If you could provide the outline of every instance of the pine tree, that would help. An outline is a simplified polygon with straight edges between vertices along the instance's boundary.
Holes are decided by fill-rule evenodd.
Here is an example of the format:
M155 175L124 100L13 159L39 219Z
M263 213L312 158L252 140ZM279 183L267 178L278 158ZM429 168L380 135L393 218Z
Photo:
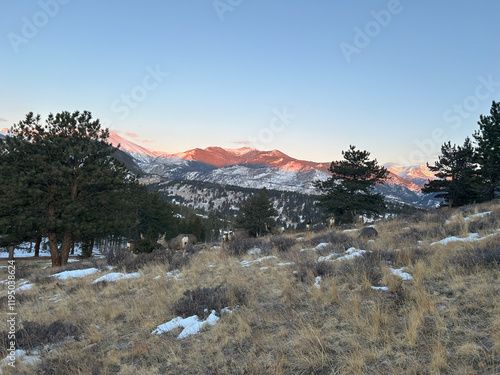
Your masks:
M66 264L73 240L78 237L82 239L93 238L119 226L124 226L128 215L112 215L122 211L127 202L124 187L129 183L133 183L135 179L122 164L110 156L116 149L104 141L110 135L107 129L101 129L99 120L93 120L90 112L62 112L55 115L50 114L43 126L40 117L29 113L24 120L12 127L10 136L0 143L0 172L5 185L3 189L11 191L10 196L18 194L16 201L8 202L2 199L0 220L18 222L15 233L21 233L18 237L32 236L35 232L47 235L53 266Z
M332 176L325 181L316 181L315 186L322 194L320 195L318 205L323 208L326 214L332 216L340 223L352 223L355 219L357 215L365 215L372 216L380 214L385 207L383 195L373 192L374 185L385 182L389 172L383 167L378 166L377 160L369 160L370 152L357 150L352 144L348 150L342 152L344 160L332 162L329 170Z
M272 203L269 199L267 189L263 188L260 193L249 197L240 209L241 216L237 220L238 225L259 235L266 232L266 225L272 226L276 224L274 218L279 214L274 208Z
M489 116L480 115L480 121L478 121L479 129L473 135L477 143L476 152L477 153L476 160L480 167L480 173L486 190L485 194L487 199L491 200L495 198L495 194L500 188L500 102L493 101L491 107Z
M437 172L435 175L438 179L427 182L422 189L422 193L438 193L435 198L443 198L450 207L456 207L476 202L479 198L479 179L477 171L477 166L475 162L474 149L468 136L462 146L451 145L451 142L445 143L441 148L441 154L433 167L426 163L430 171Z

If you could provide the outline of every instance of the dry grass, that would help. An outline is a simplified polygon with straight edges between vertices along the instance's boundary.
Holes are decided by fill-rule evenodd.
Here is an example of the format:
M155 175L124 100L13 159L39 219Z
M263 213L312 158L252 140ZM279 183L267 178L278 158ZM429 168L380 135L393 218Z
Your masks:
M18 332L26 327L27 336L17 343L26 351L39 350L41 363L34 365L19 364L15 369L3 368L4 374L319 374L493 374L500 373L500 267L498 262L500 235L476 242L461 242L439 245L430 244L450 236L465 237L472 230L484 237L500 228L500 205L491 203L454 210L442 210L419 214L418 218L394 219L375 223L380 236L373 242L359 241L355 232L287 234L288 238L263 239L263 254L250 256L241 250L207 249L176 265L160 257L139 264L127 263L127 267L138 267L142 277L92 285L93 280L107 271L77 279L57 280L48 276L56 271L42 263L17 261L23 278L37 285L17 294ZM158 335L150 333L158 326L185 312L203 311L204 305L220 309L222 303L226 303L233 313L217 314L221 319L213 326L205 326L200 333L181 340L176 338L181 329ZM339 262L317 262L318 257L336 253L340 256L350 246L369 251L363 257ZM73 335L55 343L48 338L58 324ZM414 278L405 282L390 269L404 268ZM104 260L70 266L83 268L107 265ZM0 328L3 344L2 356L6 355L5 340L6 320ZM464 220L472 215L491 210L491 215ZM47 336L28 336L34 326ZM331 246L312 250L318 243L332 241ZM177 266L177 278L166 274ZM375 290L371 286L385 286L389 290ZM0 296L5 302L7 291L5 287ZM255 260L270 254L277 258ZM240 261L251 261L246 268Z

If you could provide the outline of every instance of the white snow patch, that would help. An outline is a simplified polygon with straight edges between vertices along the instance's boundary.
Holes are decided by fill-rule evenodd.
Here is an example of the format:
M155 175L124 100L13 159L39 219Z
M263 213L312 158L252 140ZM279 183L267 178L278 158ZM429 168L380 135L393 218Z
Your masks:
M247 261L245 260L240 262L241 266L244 267L248 267L252 264L255 263L259 263L263 261L263 260L272 259L277 259L277 257L275 256L268 256L260 258L251 261Z
M357 257L362 256L362 254L366 253L366 250L360 250L353 247L352 247L345 251L345 255L341 256L335 253L333 253L327 256L320 257L318 258L318 262L325 261L333 261L331 262L338 261L349 260Z
M69 271L64 271L50 276L57 278L61 280L65 280L69 278L78 278L86 276L95 273L99 271L97 268L90 268L86 269Z
M320 283L322 280L321 276L317 276L315 279L315 283L314 286L319 289L320 289Z
M387 287L383 287L371 286L372 289L384 291L388 291L390 289Z
M93 284L96 283L104 281L111 282L112 282L123 279L133 278L137 278L141 276L141 274L137 272L133 273L127 274L116 272L112 273L110 273L101 277L100 277L92 282Z
M262 253L262 250L259 248L254 248L248 251L248 253L249 255L260 254Z
M413 279L413 277L408 273L403 271L406 269L404 267L399 269L394 269L390 268L391 273L392 273L397 276L401 277L403 281L405 281Z
M40 356L37 353L37 351L33 351L34 355L27 355L27 352L21 349L16 349L12 354L14 355L8 355L0 361L0 367L2 367L7 366L12 362L17 363L20 361L27 365L34 366L41 362ZM0 374L2 374L1 368L0 369ZM11 360L14 359L14 361Z
M445 245L451 242L459 242L476 241L481 239L483 238L480 238L478 233L469 233L468 237L462 238L452 236L436 242L431 243L431 247L437 244L440 244Z
M178 339L182 339L190 335L197 334L200 330L205 324L214 325L219 319L215 314L215 310L212 311L208 318L204 321L200 321L197 315L192 316L187 318L177 317L165 323L158 326L151 334L161 334L169 331L176 328L180 327L184 328L181 333L177 337Z

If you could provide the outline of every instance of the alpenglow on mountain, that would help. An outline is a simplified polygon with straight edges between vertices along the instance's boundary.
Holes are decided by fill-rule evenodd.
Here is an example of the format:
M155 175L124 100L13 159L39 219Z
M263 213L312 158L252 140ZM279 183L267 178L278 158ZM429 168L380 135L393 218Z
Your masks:
M326 180L329 176L328 169L331 163L320 163L295 159L278 150L264 151L246 147L231 149L219 147L196 148L179 153L171 154L149 150L130 141L114 133L110 133L108 141L130 155L138 165L145 175L144 181L159 181L156 179L197 181L208 182L221 185L230 185L242 187L259 189L264 188L283 191L289 191L306 194L318 194L312 183L317 180ZM390 200L408 204L419 207L436 207L436 201L432 196L421 193L421 188L425 181L421 178L412 178L423 175L424 171L419 176L417 167L397 169L391 165L389 169L389 178L384 185L377 186L377 190Z

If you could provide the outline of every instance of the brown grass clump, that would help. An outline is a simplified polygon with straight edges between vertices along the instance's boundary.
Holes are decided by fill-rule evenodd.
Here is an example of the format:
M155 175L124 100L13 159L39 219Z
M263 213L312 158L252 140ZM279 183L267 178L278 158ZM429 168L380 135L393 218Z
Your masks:
M100 272L78 279L59 280L49 276L59 270L46 268L46 262L18 261L16 265L23 279L36 285L30 289L16 293L17 347L39 356L39 363L28 364L19 359L16 368L2 367L3 374L259 374L470 374L486 375L500 373L500 281L499 250L500 206L495 202L458 209L431 211L374 223L379 235L373 242L357 240L357 232L291 233L287 235L246 240L213 248L209 243L203 251L178 259L174 255L159 252L133 257L117 253L107 260L117 268L109 271L106 260L82 261L68 265L65 269L97 267ZM181 327L159 335L150 333L159 325L178 317L198 316L200 320L206 318L214 309L219 319L213 326L205 325L198 334L178 339ZM93 280L109 272L127 272L138 271L141 277L93 284ZM430 245L449 236L466 237L470 232L486 238L480 241ZM351 247L366 251L361 257L341 259ZM1 347L6 348L8 329L5 319L0 328ZM5 307L8 300L7 288L3 287L0 297ZM413 278L405 281L393 272L397 269ZM0 267L0 279L7 279L7 270ZM254 248L261 248L261 254L248 254ZM331 256L328 260L318 261L319 256ZM476 216L488 210L491 214ZM330 245L317 247L322 242Z

